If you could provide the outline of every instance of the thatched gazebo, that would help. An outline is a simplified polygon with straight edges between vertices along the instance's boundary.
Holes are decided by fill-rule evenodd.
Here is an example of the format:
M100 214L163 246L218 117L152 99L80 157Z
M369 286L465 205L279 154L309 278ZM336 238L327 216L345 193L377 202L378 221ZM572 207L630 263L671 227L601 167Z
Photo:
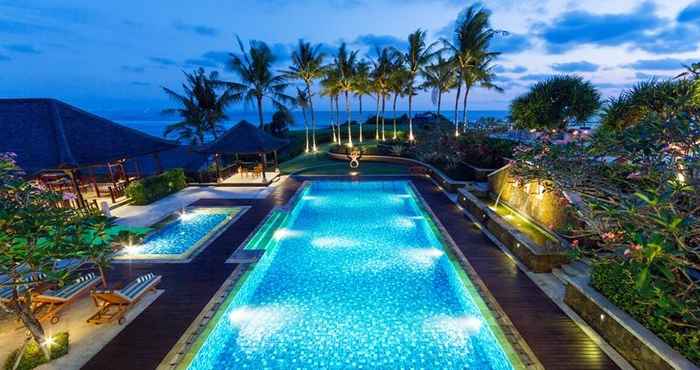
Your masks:
M114 188L119 187L121 193L130 180L126 167L129 160L137 157L152 156L159 172L162 168L159 158L159 152L170 150L177 147L177 143L152 136L87 112L55 99L0 99L0 152L13 152L17 154L18 165L26 172L28 177L70 188L77 198L74 206L81 207L87 206L83 193L92 187L98 198L105 194L105 190L101 190L95 180L95 171L104 166L109 174L109 179ZM138 161L132 161L133 172L139 177ZM82 168L88 170L90 177L84 177L81 173ZM112 196L112 187L108 191Z
M213 154L215 158L216 169L217 173L217 179L220 179L220 155L258 155L262 164L262 172L263 182L266 182L267 154L272 153L274 157L275 169L278 165L277 156L277 151L287 145L288 141L273 136L259 129L255 125L243 120L230 129L226 131L223 135L213 142L203 146L199 151L204 153Z

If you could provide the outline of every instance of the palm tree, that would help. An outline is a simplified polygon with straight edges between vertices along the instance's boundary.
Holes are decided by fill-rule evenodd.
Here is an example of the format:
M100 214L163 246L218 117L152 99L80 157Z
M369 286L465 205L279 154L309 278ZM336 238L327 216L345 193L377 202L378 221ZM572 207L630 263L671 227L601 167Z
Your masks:
M353 77L353 90L356 97L357 95L359 102L359 109L360 117L362 117L363 110L362 99L363 96L370 96L372 92L372 86L370 82L370 63L364 60L357 63L355 73ZM359 142L363 143L363 122L360 118L359 127Z
M329 97L330 103L330 113L335 115L335 121L331 118L331 123L333 142L340 145L342 142L340 135L340 127L338 107L338 100L340 93L338 82L338 73L335 67L332 63L324 68L324 77L321 82L322 89L320 95Z
M237 75L239 82L227 82L229 89L236 98L244 101L248 104L256 103L258 112L260 129L264 129L263 112L263 99L268 98L276 110L286 109L285 104L294 102L294 98L284 93L288 85L284 75L276 75L272 72L271 67L275 61L275 57L265 42L254 40L249 41L249 49L246 50L241 39L237 36L237 40L240 50L240 54L230 54L229 68Z
M408 36L408 49L404 58L407 66L408 76L408 105L409 127L409 141L415 141L412 123L412 103L415 87L416 78L420 70L431 61L436 53L433 49L438 43L432 43L428 45L426 41L427 36L426 31L419 29Z
M396 107L398 98L403 97L410 93L409 86L411 83L410 73L401 60L403 58L399 58L391 65L390 81L389 85L390 89L393 94L393 140L397 140L397 123L396 114L397 116Z
M337 81L339 89L345 96L345 103L347 115L348 135L348 146L352 147L351 112L350 94L354 89L354 78L357 67L357 51L348 51L345 43L342 43L338 50L334 63L338 73L338 79Z
M309 130L306 112L311 106L310 98L308 94L308 89L304 89L304 90L297 88L297 92L295 104L301 108L304 122L305 134L305 151L307 154L310 150L309 135Z
M377 48L377 59L372 62L373 67L371 73L371 81L372 89L375 93L377 98L377 113L375 123L375 138L378 142L380 139L379 128L379 119L380 99L381 101L381 117L382 121L381 140L386 141L385 132L385 103L387 95L390 93L390 81L392 65L396 56L392 49L386 48L381 49Z
M494 57L487 56L482 59L477 61L474 65L469 68L469 73L463 77L465 89L463 100L463 121L465 124L464 128L466 131L467 125L467 99L470 91L474 86L478 86L482 88L495 90L499 92L504 90L498 86L494 84L495 74L493 71L494 67L491 63Z
M316 133L316 118L312 99L314 95L312 88L313 83L324 75L323 61L325 56L320 50L321 45L312 46L311 44L300 39L298 43L297 49L293 51L291 56L292 64L284 74L287 78L301 80L305 85L306 90L305 94L308 98L308 108L311 114L312 138L312 151L317 152Z
M457 99L459 99L459 90L461 87L461 83L465 83L465 87L463 119L466 127L466 103L470 91L467 83L479 78L470 75L479 72L472 69L484 60L493 58L501 53L495 52L489 52L488 48L491 41L495 36L505 32L492 29L489 22L490 12L476 3L465 10L458 20L455 29L453 42L446 40L442 40L446 47L454 53L453 59L454 65L462 81L458 87L458 94ZM457 130L459 125L456 121Z
M163 110L163 114L176 114L181 117L181 121L167 126L164 132L165 136L177 131L178 140L185 140L194 145L204 144L206 135L210 134L216 139L221 129L220 125L227 117L224 110L232 103L238 99L227 90L221 94L217 93L223 86L218 80L218 73L214 71L207 75L204 69L200 68L191 73L184 72L186 81L182 86L184 94L178 93L168 88L163 87L164 92L173 100L179 103L182 107Z
M422 69L422 73L424 80L422 87L431 90L431 99L433 103L437 105L437 116L440 117L442 99L442 95L457 85L455 70L449 60L444 59L441 54L438 54L437 60L433 64L429 65Z

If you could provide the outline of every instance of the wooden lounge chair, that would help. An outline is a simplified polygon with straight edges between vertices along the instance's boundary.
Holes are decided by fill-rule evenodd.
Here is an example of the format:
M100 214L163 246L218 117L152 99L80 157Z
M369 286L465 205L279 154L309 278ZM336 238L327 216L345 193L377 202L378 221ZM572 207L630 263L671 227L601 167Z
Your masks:
M42 273L27 273L23 278L21 283L17 285L17 290L19 294L23 294L36 282L44 279L45 275ZM5 286L7 287L0 288L0 302L7 303L11 301L13 297L14 288L10 286ZM38 290L46 288L41 284L35 284L34 288ZM6 284L9 279L5 280Z
M99 309L97 313L90 317L86 322L97 324L108 323L116 319L121 326L126 320L125 315L131 307L138 303L141 298L149 291L155 291L157 284L161 281L161 276L150 273L139 277L121 289L117 290L100 290L92 292L92 297L95 304Z
M33 309L35 313L42 313L37 317L39 321L43 321L49 319L52 324L56 324L60 319L59 315L61 310L73 303L81 296L96 287L102 279L94 273L90 273L80 277L62 288L57 290L49 290L36 295L32 299Z

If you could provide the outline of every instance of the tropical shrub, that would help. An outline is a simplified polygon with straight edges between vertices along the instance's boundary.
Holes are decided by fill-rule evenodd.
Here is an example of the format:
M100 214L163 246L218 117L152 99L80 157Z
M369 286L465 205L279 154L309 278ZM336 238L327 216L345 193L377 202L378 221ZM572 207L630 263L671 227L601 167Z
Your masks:
M127 196L132 200L132 204L137 205L144 205L149 204L166 196L182 189L186 187L187 183L183 169L171 169L161 174L149 177L139 180L133 182L127 187L126 192Z
M600 94L591 83L578 76L561 75L537 83L531 87L530 91L517 98L511 103L510 112L511 117L516 127L528 129L564 129L571 123L584 123L597 113L601 105Z
M642 273L639 265L623 259L611 259L596 263L593 267L591 275L591 285L603 294L614 304L625 311L694 363L700 364L700 330L697 329L700 324L697 314L697 309L700 305L700 294L696 291L690 296L679 290L680 286L662 282L655 284L655 288L647 294L640 292L636 287L636 281L635 277Z
M87 262L97 263L101 269L113 252L113 241L130 233L128 229L115 226L105 216L90 214L82 214L71 209L54 207L59 200L73 198L73 194L57 194L24 179L24 173L17 167L14 154L0 154L0 274L5 275L10 279L0 282L0 289L10 288L12 294L8 299L1 302L2 307L13 314L25 327L34 341L38 343L44 343L46 339L44 328L38 320L32 307L32 297L37 288L48 284L60 285L71 278L76 268ZM58 269L55 264L56 260L77 260L76 264ZM42 350L48 359L46 348L42 346Z
M28 370L33 369L49 361L63 356L67 354L69 350L69 335L65 331L52 336L53 343L49 345L50 359L47 360L42 351L40 346L33 340L26 345L22 358L16 368L14 366L21 349L14 350L7 358L4 365L4 369L9 370Z
M619 131L607 131L584 141L572 136L555 142L543 137L542 141L530 147L518 147L512 169L517 182L523 184L536 181L546 185L546 191L556 190L566 192L581 221L571 232L578 255L585 255L603 262L625 260L624 265L632 280L636 304L656 306L643 321L665 338L682 346L691 345L697 340L697 334L685 335L700 330L700 307L697 303L700 274L700 178L688 170L700 166L700 152L696 149L700 139L700 122L697 117L687 112L681 112L665 118L661 115L651 114L632 126ZM600 291L606 295L616 289L606 289ZM611 299L622 300L620 296Z

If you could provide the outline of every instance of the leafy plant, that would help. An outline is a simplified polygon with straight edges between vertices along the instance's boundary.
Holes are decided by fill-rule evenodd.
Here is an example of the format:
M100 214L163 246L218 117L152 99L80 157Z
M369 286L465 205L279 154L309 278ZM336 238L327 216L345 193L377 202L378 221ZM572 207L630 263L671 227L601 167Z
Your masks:
M50 353L50 358L48 361L43 353L39 344L33 340L26 345L22 351L22 348L14 350L7 358L4 365L4 369L9 370L31 370L49 361L63 356L67 354L69 350L69 334L65 332L55 334L51 338L53 343L47 346ZM23 356L15 368L17 358L21 352Z
M159 175L149 177L133 182L127 187L126 192L127 196L132 200L132 204L137 205L144 205L149 204L168 195L178 191L186 187L186 178L183 169L171 169Z
M542 128L553 129L564 129L572 122L584 123L597 112L601 105L600 100L600 94L591 83L578 76L561 75L537 83L526 93L513 101L510 108L512 120L517 128L538 129Z

